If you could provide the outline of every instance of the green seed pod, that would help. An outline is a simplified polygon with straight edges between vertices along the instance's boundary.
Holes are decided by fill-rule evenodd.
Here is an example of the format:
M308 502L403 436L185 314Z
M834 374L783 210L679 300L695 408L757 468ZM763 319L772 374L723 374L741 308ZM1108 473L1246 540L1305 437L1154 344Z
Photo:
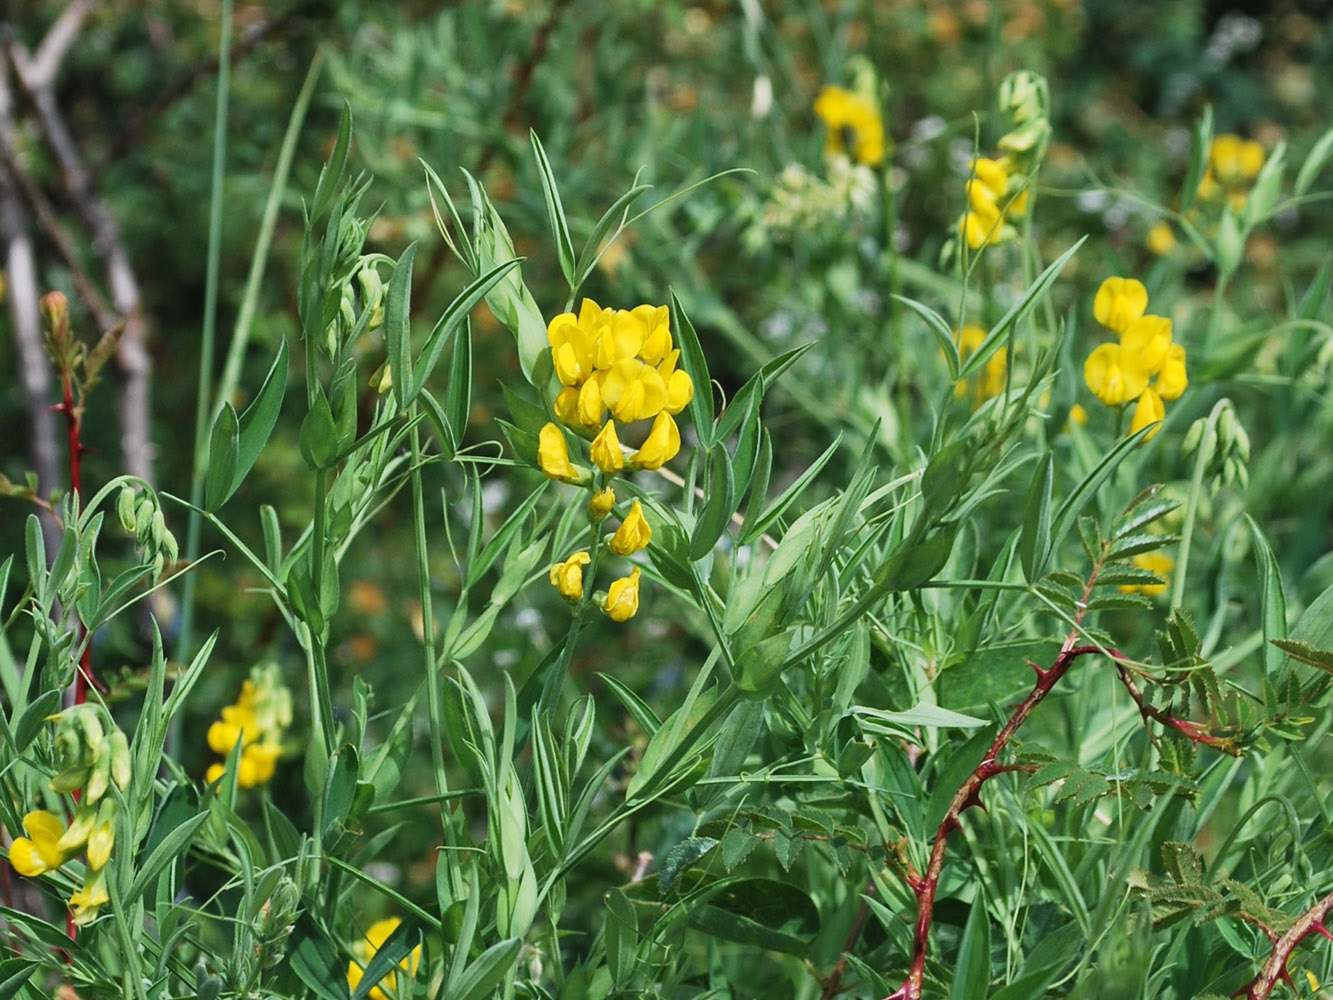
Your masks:
M167 562L175 563L179 556L179 551L177 542L173 534L169 530L163 535L161 553Z
M151 521L151 533L152 547L156 549L161 547L163 538L166 533L165 519L161 508L156 508L153 513Z
M153 514L156 508L152 500L148 495L144 494L140 498L135 512L136 522L135 532L137 545L141 546L145 545L150 536Z
M74 707L72 719L77 724L79 733L87 753L95 754L105 741L105 734L98 711L90 705L83 705Z
M128 533L132 534L136 532L137 526L135 512L136 494L133 488L127 484L121 488L117 503L117 515L123 529Z
M1181 449L1182 457L1188 458L1196 451L1202 441L1206 419L1202 418L1192 423L1182 442Z
M111 777L118 789L125 791L129 783L131 775L131 759L127 737L118 727L112 733L108 741L111 758L110 772Z

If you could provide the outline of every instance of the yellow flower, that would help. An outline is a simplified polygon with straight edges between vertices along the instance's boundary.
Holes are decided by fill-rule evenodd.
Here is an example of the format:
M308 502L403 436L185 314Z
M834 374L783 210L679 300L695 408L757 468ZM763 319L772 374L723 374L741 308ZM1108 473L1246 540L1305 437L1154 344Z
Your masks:
M1098 322L1122 336L1146 311L1148 297L1146 289L1139 280L1117 277L1109 277L1103 281L1096 294L1094 301L1094 315Z
M76 926L85 926L95 920L101 906L109 902L109 897L105 884L105 869L101 868L89 873L81 889L72 894L69 903Z
M97 814L97 808L89 804L85 804L76 810L68 828L64 832L57 843L56 847L67 855L71 855L82 849L86 844L95 825Z
M206 737L213 751L226 757L240 742L241 750L237 766L237 781L240 786L248 788L268 781L274 775L277 760L282 754L283 732L292 722L290 693L282 683L279 669L274 663L252 668L250 678L244 681L236 703L222 708L220 719L210 726ZM214 763L206 770L205 781L211 785L225 774L224 764Z
M1155 375L1160 371L1172 342L1172 324L1168 318L1150 315L1145 315L1134 321L1122 332L1121 347L1137 358L1142 369L1149 375Z
M237 774L238 784L244 788L250 788L266 782L271 779L276 769L276 762L282 753L282 745L264 742L250 744L243 749L238 763Z
M590 554L585 551L578 551L563 562L557 564L552 567L549 575L550 583L556 587L562 598L572 603L580 601L583 596L583 588L582 567L590 563Z
M9 849L9 859L16 871L25 876L34 877L60 867L68 858L71 853L61 849L59 843L65 831L64 823L53 813L39 809L23 816L22 825L28 837L15 837Z
M615 502L615 495L613 489L608 486L594 494L589 503L589 513L592 518L599 521L606 518L610 514Z
M1132 564L1137 568L1150 571L1165 581L1175 566L1175 558L1159 551L1138 554L1132 558ZM1157 596L1166 592L1167 586L1165 582L1159 584L1123 585L1119 587L1121 593L1142 593L1148 596Z
M118 808L114 800L106 799L99 806L96 823L87 838L87 853L88 867L93 870L98 870L105 866L114 845L115 834L114 829Z
M814 111L824 122L827 132L826 151L833 155L847 154L860 163L870 166L879 166L885 158L886 145L882 120L878 109L872 101L842 87L826 85L821 90L814 103Z
M591 429L600 426L605 408L602 399L599 382L595 379L588 379L578 390L575 412L578 423L586 429Z
M1174 400L1180 397L1188 384L1186 369L1186 352L1183 346L1173 343L1169 348L1155 384L1156 391L1163 400Z
M567 444L563 433L556 424L548 422L539 432L538 457L538 464L542 472L551 478L571 483L576 482L581 476L581 471L570 462Z
M1234 134L1227 133L1215 137L1212 141L1209 152L1209 168L1216 181L1225 187L1232 188L1247 184L1255 179L1262 168L1265 160L1265 151L1259 143L1242 139Z
M658 469L678 453L681 442L678 428L670 415L664 411L658 414L643 445L631 459L632 466L639 469L652 470Z
M624 458L616 430L614 421L608 420L602 430L591 443L591 459L601 472L607 475L618 473L624 467Z
M1138 399L1129 430L1131 435L1146 427L1156 424L1146 436L1144 440L1151 440L1160 429L1160 423L1165 417L1164 407L1161 397L1153 388L1149 387L1143 390Z
M1076 403L1071 406L1068 415L1068 423L1082 427L1086 425L1088 417L1086 409L1080 404Z
M646 547L650 542L652 535L651 528L643 513L640 502L635 499L628 514L613 536L609 544L611 551L620 556L628 556Z
M356 958L349 963L347 977L349 989L355 991L364 975L365 967L402 922L396 917L374 922L366 931L363 939L351 946ZM390 1000L382 986L396 993L398 989L396 971L389 971L368 994L370 1000ZM408 976L415 976L420 959L421 947L414 947L407 958L400 962L398 968Z
M1105 405L1115 406L1140 396L1147 387L1148 375L1141 369L1137 357L1127 354L1119 344L1106 343L1098 346L1087 358L1084 369L1085 380L1088 386Z
M1173 231L1168 223L1164 221L1159 221L1150 228L1145 240L1145 244L1151 253L1160 256L1165 256L1173 250L1176 244L1176 240Z
M1000 395L1004 390L1006 381L1007 361L1007 348L1000 348L991 355L981 373L977 376L974 386L976 398L973 406L978 406L987 399ZM959 348L960 359L965 360L978 349L986 337L987 331L981 327L973 324L966 324L954 336ZM960 382L955 389L955 395L961 397L967 393L970 382Z
M639 602L639 582L641 571L636 566L628 577L617 579L610 585L606 599L602 607L603 611L614 621L623 622L631 618L637 613Z

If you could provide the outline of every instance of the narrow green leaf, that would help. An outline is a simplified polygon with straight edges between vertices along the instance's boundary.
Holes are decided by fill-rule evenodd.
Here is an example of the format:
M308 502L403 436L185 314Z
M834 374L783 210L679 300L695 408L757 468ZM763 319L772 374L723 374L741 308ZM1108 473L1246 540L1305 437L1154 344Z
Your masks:
M487 949L473 961L459 977L454 987L445 994L452 1000L490 1000L496 988L504 979L514 965L522 942L520 938L515 937L501 941Z
M603 673L599 673L599 677L609 686L612 692L634 719L645 735L651 738L661 726L662 722L644 700L635 692L613 675Z
M922 319L939 344L947 363L951 381L958 381L961 362L954 332L948 323L940 314L921 303L909 298L896 294L891 297L897 302L907 307Z
M631 901L623 891L613 887L605 897L608 913L604 926L605 948L608 965L614 985L623 988L635 970L639 938L636 915Z
M286 954L293 970L305 985L322 1000L350 1000L346 974L348 965L339 955L336 947L326 931L307 913L303 913L297 920L286 942ZM481 1000L476 996L470 1000Z
M1102 484L1144 438L1151 428L1145 428L1120 440L1075 488L1060 506L1053 521L1050 536L1051 550L1057 549L1071 525L1087 503L1097 492ZM1085 546L1089 542L1085 536ZM1100 553L1093 553L1096 558Z
M34 971L39 967L40 963L34 960L19 958L10 958L0 961L0 1000L11 1000L30 980Z
M1189 165L1182 187L1180 198L1180 211L1183 213L1188 211L1197 197L1200 184L1207 166L1213 131L1213 110L1209 105L1204 108L1196 127Z
M606 210L598 221L579 255L575 270L574 290L581 286L607 248L602 245L615 224L617 237L624 228L630 206L640 197L651 189L651 185L637 183L623 194ZM617 225L615 216L620 213L620 221Z
M1298 198L1306 193L1333 153L1333 127L1322 134L1314 144L1298 172L1294 185L1294 193Z
M1051 506L1054 472L1054 456L1049 450L1043 458L1030 486L1024 512L1024 519L1020 541L1020 559L1025 578L1031 583L1043 575L1050 552L1051 516Z
M60 708L62 693L61 689L52 689L44 692L27 705L13 726L15 743L13 752L22 753L31 744L41 730L47 717L56 713Z
M690 542L689 557L691 561L697 561L708 555L726 530L736 506L735 482L730 458L723 444L719 442L709 450L709 472L705 494L704 504L695 523Z
M977 899L971 904L954 970L954 976L950 986L949 1000L985 1000L989 991L990 979L990 923L984 899Z
M1286 604L1277 560L1267 540L1255 521L1246 513L1244 516L1252 537L1259 578L1259 589L1263 640L1263 658L1265 674L1270 679L1275 677L1285 658L1283 652L1274 642L1287 639Z
M250 470L272 433L280 413L287 385L289 362L286 340L280 343L278 352L255 398L240 416L236 467L231 485L231 491L238 487Z
M674 291L671 294L671 303L677 329L677 337L681 353L681 366L689 375L694 385L694 392L688 407L701 448L708 449L713 445L715 436L713 391L706 358L696 332Z
M841 442L840 433L826 450L775 500L756 517L750 517L748 511L740 540L740 544L746 544L758 537L783 514L818 475L836 452ZM756 492L752 492L751 504L761 501L762 497ZM767 443L767 432L764 439Z
M361 1000L378 987L390 972L395 972L395 994L401 996L411 995L410 978L398 966L408 957L414 946L420 946L422 936L420 927L412 922L404 922L399 925L375 951L369 962L364 967L362 977L351 996L351 1000ZM408 969L417 963L409 963Z
M414 393L413 374L411 358L410 302L413 264L418 244L415 240L406 249L395 265L385 296L385 314L384 335L392 382L392 390L401 410L405 411Z
M302 422L299 439L299 445L302 456L308 467L313 471L330 468L336 461L339 452L337 430L329 402L322 389L317 389L312 404Z
M189 848L197 831L209 817L209 812L201 812L174 827L161 841L151 853L141 868L135 873L128 896L127 903L138 899L155 881L160 873L176 858Z
M571 289L575 287L575 262L572 241L557 186L549 160L535 130L530 130L530 140L537 163L548 219L556 245L558 258L562 272Z
M214 423L209 444L208 467L205 482L205 510L215 512L232 493L237 479L239 426L236 412L230 404L225 402Z
M472 369L471 326L467 322L454 339L450 358L445 413L457 447L461 448L466 433L471 405Z
M957 378L966 379L976 374L1000 347L1012 330L1016 328L1047 292L1065 266L1086 240L1085 235L1047 267L994 327L988 333L983 341L961 366Z
M331 203L343 175L347 159L352 130L350 105L344 102L343 112L341 117L336 141L330 158L321 169L316 188L309 219L313 222L322 216Z
M412 374L412 390L405 396L409 405L433 371L445 347L450 343L455 330L466 325L472 311L510 271L518 266L519 260L515 258L499 264L469 284L448 306L427 338ZM395 386L397 382L397 369L394 373Z

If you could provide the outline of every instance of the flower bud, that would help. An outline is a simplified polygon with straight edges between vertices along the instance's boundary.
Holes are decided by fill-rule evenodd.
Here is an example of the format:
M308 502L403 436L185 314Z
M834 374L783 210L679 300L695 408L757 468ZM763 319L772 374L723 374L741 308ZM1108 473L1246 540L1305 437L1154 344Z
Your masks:
M538 464L542 472L551 478L574 484L583 476L582 470L572 464L569 457L568 447L563 433L557 425L548 422L540 431L538 446Z
M111 765L110 769L111 777L118 789L125 791L128 786L131 775L131 760L127 738L122 730L116 728L112 733L109 739L109 750L111 757Z
M589 515L592 520L599 522L607 517L613 508L615 501L614 491L608 486L593 495L589 502Z
M624 465L624 457L613 420L608 420L602 430L591 443L590 454L593 462L603 474L612 475L621 471Z
M54 341L63 342L68 336L68 300L62 291L52 291L41 297L39 305L40 310L48 332Z
M577 603L583 599L583 586L582 567L589 564L590 556L585 550L573 554L567 559L551 568L549 578L552 585L556 587L562 598L571 603Z
M625 622L636 614L639 606L639 583L641 572L636 566L629 576L612 581L601 609L615 622Z
M128 533L132 534L136 532L137 526L135 511L136 494L133 488L127 484L121 488L117 503L117 515L123 529Z
M610 541L610 549L618 555L628 556L646 547L650 542L652 535L651 529L644 515L639 501L635 500L628 514Z

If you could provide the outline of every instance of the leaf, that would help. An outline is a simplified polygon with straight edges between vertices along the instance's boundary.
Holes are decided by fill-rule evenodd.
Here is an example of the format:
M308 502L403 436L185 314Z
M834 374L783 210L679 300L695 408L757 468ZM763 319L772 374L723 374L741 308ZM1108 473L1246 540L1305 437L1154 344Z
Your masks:
M651 185L637 183L636 175L636 184L618 198L603 214L594 227L578 258L575 271L574 289L580 287L607 248L603 244L613 225L617 226L615 235L611 241L624 229L628 211L633 202L651 189ZM618 225L615 221L615 217L618 212L622 216Z
M59 710L63 693L60 689L52 689L42 693L24 709L14 726L14 745L12 749L16 753L22 753L32 742L41 730L47 718Z
M715 440L713 391L706 359L696 332L673 290L671 296L672 311L675 317L681 354L680 359L681 365L695 385L689 408L696 435L702 448L707 449L711 448Z
M1329 128L1315 142L1297 174L1293 190L1298 198L1306 193L1333 153L1333 128Z
M944 355L948 366L951 381L959 381L960 357L954 331L941 315L923 304L903 296L895 294L891 297L897 302L907 307L925 321L928 328L937 340Z
M558 190L548 158L535 130L530 130L530 140L537 163L548 219L555 240L560 267L567 283L573 288L575 284L575 262L572 241Z
M937 728L976 728L987 724L985 720L928 704L921 704L907 711L897 712L855 705L850 711L867 731L899 735L905 732L909 734L914 727Z
M239 424L236 412L230 404L225 402L214 423L209 443L208 466L205 482L205 510L214 513L233 492L237 477Z
M280 343L278 352L258 392L251 403L240 416L236 466L228 496L222 498L222 504L240 484L251 469L271 435L280 414L287 386L289 359L286 340Z
M1324 650L1318 649L1306 643L1288 639L1276 639L1271 641L1273 646L1295 659L1301 662L1333 674L1333 650Z
M489 1000L497 986L503 981L514 964L522 942L520 938L515 937L501 941L487 949L472 962L460 976L452 988L447 988L442 995L454 1000Z
M1072 491L1058 510L1051 529L1051 549L1058 548L1069 528L1084 507L1100 488L1102 484L1118 466L1138 445L1150 429L1145 428L1120 440ZM1085 533L1084 538L1085 549L1089 545L1090 540ZM1090 557L1097 558L1100 554L1094 550Z
M193 816L171 829L151 853L141 868L136 872L128 895L127 904L139 898L173 860L189 848L197 831L209 817L208 811Z
M967 379L978 373L1007 337L1037 304L1075 253L1079 250L1088 237L1084 236L1045 269L1022 296L987 334L984 340L962 365L958 373L958 378Z
M956 963L954 976L950 985L949 1000L985 1000L989 990L990 980L990 923L984 899L977 899L972 902L964 930Z
M759 843L759 838L748 831L733 827L726 832L721 840L724 866L729 873L747 858Z
M310 407L302 422L299 439L300 452L308 467L314 472L329 468L336 462L339 450L337 430L329 402L322 389L317 389Z
M696 837L687 838L673 846L664 859L658 875L658 893L664 895L672 887L678 875L716 847L719 841L711 837Z
M826 450L775 500L756 516L752 516L748 510L739 544L747 544L758 537L784 513L832 458L841 442L840 433ZM756 480L750 501L752 507L764 500ZM765 445L769 442L765 431Z
M466 433L471 405L472 369L471 330L470 323L466 323L454 339L449 364L448 386L444 412L456 446L461 447Z
M0 961L0 1000L9 1000L17 994L31 978L33 971L38 968L41 963L34 960L19 958L11 958Z
M1025 507L1020 546L1020 558L1025 577L1030 583L1043 574L1050 551L1051 535L1051 504L1054 470L1054 455L1048 451L1043 458L1030 487Z
M345 102L333 151L329 159L321 169L317 183L309 218L312 223L324 214L331 203L344 172L352 131L350 104Z
M692 531L689 552L690 561L697 561L708 555L726 530L736 506L735 484L731 461L723 444L719 441L709 451L709 471L704 503Z
M1284 661L1281 648L1273 643L1287 638L1286 607L1278 564L1271 547L1257 524L1249 515L1243 515L1252 537L1259 578L1259 590L1263 640L1263 659L1265 675L1270 678L1274 677Z
M516 258L499 264L470 283L448 306L427 337L412 372L411 389L404 397L408 406L416 397L433 371L443 351L458 328L466 328L468 319L472 311L520 261ZM460 421L450 423L455 431L466 424L466 412ZM393 368L393 376L395 387L398 381L397 368ZM450 388L452 393L455 376L451 373ZM470 378L470 359L468 359L467 373ZM451 407L450 416L455 416ZM470 355L470 347L465 349Z
M410 300L413 263L418 244L415 240L405 250L395 265L385 296L384 336L392 380L392 390L401 411L405 411L415 393L413 370L411 363Z
M297 919L286 942L286 953L293 970L313 994L325 1000L350 1000L346 977L347 965L340 958L333 942L325 930L307 913L302 913Z
M410 995L411 990L404 981L411 978L398 966L421 941L421 928L413 922L405 922L400 924L376 950L364 968L361 978L350 1000L361 1000L378 987L388 974L395 971L396 993L403 996ZM408 968L412 968L417 963L409 963Z
M1206 106L1196 126L1189 166L1182 186L1180 198L1180 209L1182 213L1188 211L1197 197L1200 184L1207 166L1213 131L1213 115L1211 106Z
M632 902L624 892L617 888L612 888L605 897L608 913L604 926L606 958L613 982L618 987L624 986L629 980L635 969L639 938L637 920Z

